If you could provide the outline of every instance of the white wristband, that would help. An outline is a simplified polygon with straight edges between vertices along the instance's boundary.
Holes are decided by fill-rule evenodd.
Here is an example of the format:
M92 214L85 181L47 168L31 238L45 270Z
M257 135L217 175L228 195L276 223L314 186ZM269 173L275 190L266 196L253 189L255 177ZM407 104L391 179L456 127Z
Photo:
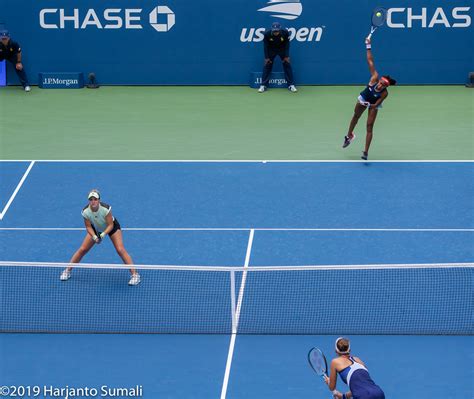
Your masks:
M103 239L106 235L107 234L103 232L101 233L100 234L100 239Z
M366 47L366 49L371 49L371 44L367 44Z
M92 237L93 241L97 241L98 238L97 235L93 235Z

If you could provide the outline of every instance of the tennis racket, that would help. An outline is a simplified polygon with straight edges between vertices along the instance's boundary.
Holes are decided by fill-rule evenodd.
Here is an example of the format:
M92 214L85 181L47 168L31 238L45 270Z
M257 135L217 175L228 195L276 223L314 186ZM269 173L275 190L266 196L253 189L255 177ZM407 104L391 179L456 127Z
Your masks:
M317 375L321 377L324 381L327 376L327 361L325 356L322 351L318 348L312 348L308 353L308 361L311 367L316 373ZM337 390L332 391L333 395L337 394Z
M368 39L370 40L372 36L376 29L384 24L386 20L387 15L387 11L385 8L379 7L375 9L374 9L372 14L371 21L371 29L370 33L367 38Z

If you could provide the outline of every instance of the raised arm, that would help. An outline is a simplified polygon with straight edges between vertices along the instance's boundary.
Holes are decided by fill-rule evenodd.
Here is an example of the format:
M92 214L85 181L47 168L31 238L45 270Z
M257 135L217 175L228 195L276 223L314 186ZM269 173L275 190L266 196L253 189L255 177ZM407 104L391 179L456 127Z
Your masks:
M371 50L371 39L367 38L365 40L366 48L367 64L368 62L369 71L371 75L370 82L369 84L372 85L376 83L378 79L378 72L376 71L373 56Z

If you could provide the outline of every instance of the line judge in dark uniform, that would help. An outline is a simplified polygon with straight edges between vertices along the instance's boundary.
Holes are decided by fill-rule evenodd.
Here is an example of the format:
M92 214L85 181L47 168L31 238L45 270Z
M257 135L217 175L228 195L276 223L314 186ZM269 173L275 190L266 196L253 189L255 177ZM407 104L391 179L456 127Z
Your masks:
M282 61L285 77L288 84L288 89L292 92L298 92L294 84L293 73L290 61L289 52L290 44L289 33L287 29L283 28L280 23L274 22L272 25L271 30L267 30L264 35L264 46L265 62L262 77L262 83L258 90L259 93L264 92L268 86L271 72L273 67L274 60L278 55Z
M26 73L23 66L21 48L19 44L11 39L8 30L0 30L0 61L6 60L13 64L16 72L25 91L26 92L30 92L31 90Z

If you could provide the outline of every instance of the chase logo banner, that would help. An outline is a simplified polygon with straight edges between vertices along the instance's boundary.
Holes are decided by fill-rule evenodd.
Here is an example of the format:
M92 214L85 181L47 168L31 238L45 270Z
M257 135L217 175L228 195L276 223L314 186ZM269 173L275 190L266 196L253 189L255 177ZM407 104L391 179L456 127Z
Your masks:
M103 9L55 8L45 8L40 10L39 15L39 24L42 29L69 29L80 30L91 29L100 30L104 29L119 30L140 30L144 28L147 13L150 26L157 32L167 32L175 25L176 21L175 13L167 6L157 6L149 12L141 8L107 8Z
M1 21L6 21L11 28L12 37L22 45L26 70L33 86L39 83L49 87L71 87L76 83L56 77L40 82L37 75L44 71L82 71L87 82L88 73L94 72L102 85L246 85L253 81L249 76L252 71L262 71L264 34L275 21L289 31L290 53L297 85L365 85L369 79L364 41L370 30L370 17L375 6L383 6L387 11L386 24L375 32L372 46L379 72L393 75L403 85L446 84L464 84L467 74L472 71L473 1L447 0L436 2L432 0L388 1L344 1L336 8L334 0L86 0L30 0L14 1L0 0L2 4L14 3L16 7L0 7ZM17 85L19 80L13 66L7 61L7 84ZM274 67L274 73L282 70L279 58ZM40 43L47 43L48 51Z
M451 8L447 7L427 8L429 7L413 8L389 8L387 14L387 27L396 29L405 28L410 29L416 27L429 29L442 27L443 28L467 28L471 26L471 17L469 14L471 7L457 7Z
M173 11L169 7L165 6L158 6L150 12L149 16L149 20L150 24L156 31L161 32L166 32L170 30L175 24L175 15ZM158 23L158 15L166 15L166 23Z
M83 88L84 84L83 73L74 72L68 73L43 73L39 73L39 79L38 84L39 88L46 89L72 89Z

